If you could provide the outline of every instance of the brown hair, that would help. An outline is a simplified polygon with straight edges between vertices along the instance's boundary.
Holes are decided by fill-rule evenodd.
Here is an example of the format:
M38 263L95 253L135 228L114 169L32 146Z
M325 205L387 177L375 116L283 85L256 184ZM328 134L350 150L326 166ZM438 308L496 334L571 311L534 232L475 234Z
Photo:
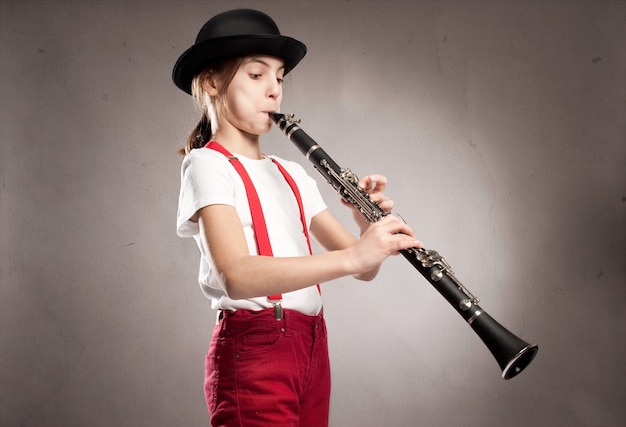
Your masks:
M244 58L231 58L212 64L193 78L191 86L192 95L197 105L201 108L202 114L201 118L188 137L184 146L177 152L184 156L194 149L203 147L212 136L212 130L207 102L212 102L214 103L223 102L223 97L227 92L229 86ZM203 89L206 83L212 80L216 81L219 92L215 99L210 99L208 94Z

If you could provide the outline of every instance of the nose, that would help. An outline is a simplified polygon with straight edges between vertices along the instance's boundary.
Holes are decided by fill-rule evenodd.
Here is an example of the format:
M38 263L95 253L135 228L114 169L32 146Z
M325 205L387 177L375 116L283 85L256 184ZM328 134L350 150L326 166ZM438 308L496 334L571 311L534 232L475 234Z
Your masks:
M267 97L273 99L277 99L279 98L281 94L282 88L278 81L275 79L269 79L271 80L269 84L268 83L267 93Z

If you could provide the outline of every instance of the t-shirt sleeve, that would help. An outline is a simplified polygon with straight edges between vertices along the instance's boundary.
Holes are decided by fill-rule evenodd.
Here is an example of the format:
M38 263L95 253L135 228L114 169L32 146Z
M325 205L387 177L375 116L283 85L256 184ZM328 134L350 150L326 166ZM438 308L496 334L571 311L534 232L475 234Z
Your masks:
M327 208L327 206L319 190L316 180L308 174L305 170L299 163L282 159L279 159L280 161L294 177L298 183L298 185L303 187L300 190L305 198L306 210L307 218L310 226L311 219L316 215Z
M306 175L306 179L310 187L311 201L311 205L310 218L312 219L313 217L327 208L325 201L324 201L317 185L317 181L303 171Z
M235 205L234 190L234 183L229 170L230 166L227 161L221 154L212 152L214 150L196 149L185 157L181 166L181 183L177 219L177 234L181 237L191 237L200 232L198 223L190 220L199 209L214 204Z

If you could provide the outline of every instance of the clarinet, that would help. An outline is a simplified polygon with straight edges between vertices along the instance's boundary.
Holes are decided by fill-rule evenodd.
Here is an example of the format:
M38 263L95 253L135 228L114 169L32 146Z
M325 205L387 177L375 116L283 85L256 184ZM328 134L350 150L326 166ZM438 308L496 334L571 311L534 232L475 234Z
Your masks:
M479 300L456 278L452 269L448 263L437 251L420 248L411 248L399 251L419 272L452 306L470 326L492 353L502 371L501 377L506 380L513 378L528 366L534 358L538 350L538 346L527 342L517 337L496 321L478 305ZM358 186L358 177L349 168L342 168L305 132L299 127L300 121L292 115L285 115L278 113L270 113L270 117L283 132L313 164L315 168L337 192L344 200L355 206L370 224L376 222L388 215L376 202L371 201L366 191Z

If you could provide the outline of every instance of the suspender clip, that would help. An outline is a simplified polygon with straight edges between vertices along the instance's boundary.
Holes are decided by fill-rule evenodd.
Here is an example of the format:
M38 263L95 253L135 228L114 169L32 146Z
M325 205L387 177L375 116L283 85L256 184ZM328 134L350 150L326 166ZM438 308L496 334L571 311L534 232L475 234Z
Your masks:
M282 303L281 305L282 300L278 299L276 300L270 300L273 306L274 310L274 316L277 321L281 321L283 318L283 312Z

